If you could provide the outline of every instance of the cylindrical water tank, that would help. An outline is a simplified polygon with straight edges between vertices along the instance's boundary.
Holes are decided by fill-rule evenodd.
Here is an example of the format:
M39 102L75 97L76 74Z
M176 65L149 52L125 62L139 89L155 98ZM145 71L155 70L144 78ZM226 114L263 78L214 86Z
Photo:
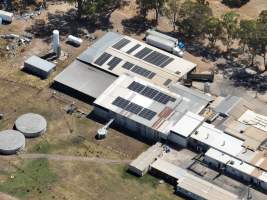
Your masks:
M52 38L53 42L52 46L53 48L53 52L57 54L58 52L58 50L60 47L59 32L58 30L54 30L53 33L53 40Z
M0 153L5 155L9 155L14 154L21 150L25 147L25 138L23 134L18 131L12 130L6 130L0 132Z
M67 41L75 45L80 46L83 41L81 38L76 37L72 35L69 35L67 39Z
M30 113L26 113L28 114L24 114L19 117L18 118L15 122L15 128L19 131L24 134L24 136L29 138L41 136L39 135L44 134L47 128L47 123L46 119L42 116L38 114Z

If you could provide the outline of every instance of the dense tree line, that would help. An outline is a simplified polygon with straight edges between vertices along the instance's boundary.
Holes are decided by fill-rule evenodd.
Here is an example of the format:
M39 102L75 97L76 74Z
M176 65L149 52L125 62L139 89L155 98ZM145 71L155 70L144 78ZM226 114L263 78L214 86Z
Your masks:
M266 66L267 36L267 9L261 12L257 19L253 20L240 20L239 15L232 11L225 13L219 18L214 17L208 2L205 0L195 0L197 1L187 0L183 1L179 0L136 0L139 6L140 12L145 18L149 10L157 10L156 15L163 14L168 17L173 26L173 30L177 31L185 37L191 40L195 40L204 41L204 39L208 39L210 47L214 47L219 39L225 46L228 52L231 56L231 50L234 42L238 42L242 47L243 53L248 51L251 61L251 65L254 65L254 62L256 55L262 56L264 61L264 66ZM160 16L156 16L156 21Z

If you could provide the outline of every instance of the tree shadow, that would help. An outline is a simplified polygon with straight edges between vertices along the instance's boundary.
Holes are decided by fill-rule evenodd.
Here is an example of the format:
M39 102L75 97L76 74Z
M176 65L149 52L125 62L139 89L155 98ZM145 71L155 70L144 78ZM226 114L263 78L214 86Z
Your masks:
M138 16L138 15L131 18L122 20L122 22L121 23L124 29L123 30L124 34L135 34L139 35L143 33L148 29L151 28L156 25L156 24L155 20L149 20L141 16Z
M26 31L32 33L35 37L44 39L48 42L51 41L47 38L51 36L53 30L59 30L61 36L65 36L71 34L80 37L89 33L93 33L97 30L101 30L105 31L113 28L112 24L110 21L110 16L112 11L107 14L91 17L82 18L78 20L76 16L76 9L72 9L65 13L63 12L57 12L54 14L48 12L48 21L40 20L35 20L34 24L27 28Z
M242 86L243 87L256 91L260 93L265 93L267 90L267 77L257 73L256 74L252 74L247 72L246 69L242 68L241 69L239 68L240 69L235 69L233 73L230 77L231 80L233 80L235 86L238 87Z
M209 48L203 45L201 42L185 39L185 41L190 45L186 45L186 50L191 54L198 57L203 57L203 58L211 61L214 62L218 59L223 57L224 56L219 49L220 48L212 47L214 48Z

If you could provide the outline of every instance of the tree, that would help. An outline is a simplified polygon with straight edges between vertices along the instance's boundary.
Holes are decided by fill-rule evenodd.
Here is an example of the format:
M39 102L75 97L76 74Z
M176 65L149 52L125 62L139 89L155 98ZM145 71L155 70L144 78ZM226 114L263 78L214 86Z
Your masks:
M236 39L238 35L238 19L239 15L236 13L232 11L231 11L222 15L222 23L224 31L225 38L224 36L223 41L227 48L227 52L229 52L230 48L232 45L234 41L234 39Z
M194 37L199 38L203 36L204 36L204 30L206 26L206 24L208 20L212 15L212 11L208 4L205 0L199 0L195 2L194 2L190 0L186 0L181 6L181 8L179 14L179 19L178 23L180 31L187 37L193 38Z
M261 12L257 21L258 25L258 28L260 36L261 36L260 41L260 53L263 57L264 61L264 66L265 66L267 65L266 61L267 45L267 10L265 10ZM265 71L267 68L265 67Z
M165 1L166 0L136 0L137 5L139 6L140 14L144 17L146 17L149 10L155 10L155 17L157 24L158 22L159 16L161 13L162 12Z
M119 5L120 1L121 0L66 0L70 3L75 3L77 8L77 16L79 19L81 18L83 14L85 14L92 17L96 16L100 16L104 14L105 13L109 13L111 7L112 8L113 8Z
M173 31L177 30L176 29L176 22L178 21L180 6L181 6L181 2L180 1L182 0L168 0L166 4L165 11L166 16L169 18L173 27Z
M211 47L214 47L217 40L221 38L222 34L222 29L223 31L222 24L219 18L214 17L210 17L207 22L207 26L205 30L205 32L207 35L207 37L211 44Z
M259 51L260 47L260 43L259 32L256 20L241 20L240 23L240 27L239 34L240 42L244 44L248 49L249 52L251 56L251 64L253 67L255 57Z

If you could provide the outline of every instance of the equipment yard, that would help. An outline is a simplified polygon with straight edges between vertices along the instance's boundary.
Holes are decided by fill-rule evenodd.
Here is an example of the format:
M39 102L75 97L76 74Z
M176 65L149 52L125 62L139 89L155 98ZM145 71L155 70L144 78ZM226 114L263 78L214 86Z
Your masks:
M176 25L175 31L168 15L162 9L157 20L153 9L146 12L146 16L142 18L140 9L135 0L123 1L118 0L120 6L114 5L105 10L103 15L90 16L94 9L78 19L77 5L69 1L52 1L29 3L23 11L17 10L11 13L0 12L0 176L0 200L155 200L182 200L186 199L207 200L233 199L238 200L266 200L267 196L267 81L265 65L262 54L234 56L234 51L228 54L225 41L216 40L214 48L209 46L207 38L201 38L203 44L193 41L178 29L182 24ZM231 8L219 0L207 0L208 3L200 6L209 6L216 18L229 11L234 11L239 14L239 19L256 19L263 10L267 10L267 0L251 0L239 8ZM7 1L0 2L0 10L9 10ZM235 41L230 44L239 51L242 45ZM248 64L251 59L255 59L252 67ZM187 1L174 0L181 4ZM198 80L190 79L190 75Z

